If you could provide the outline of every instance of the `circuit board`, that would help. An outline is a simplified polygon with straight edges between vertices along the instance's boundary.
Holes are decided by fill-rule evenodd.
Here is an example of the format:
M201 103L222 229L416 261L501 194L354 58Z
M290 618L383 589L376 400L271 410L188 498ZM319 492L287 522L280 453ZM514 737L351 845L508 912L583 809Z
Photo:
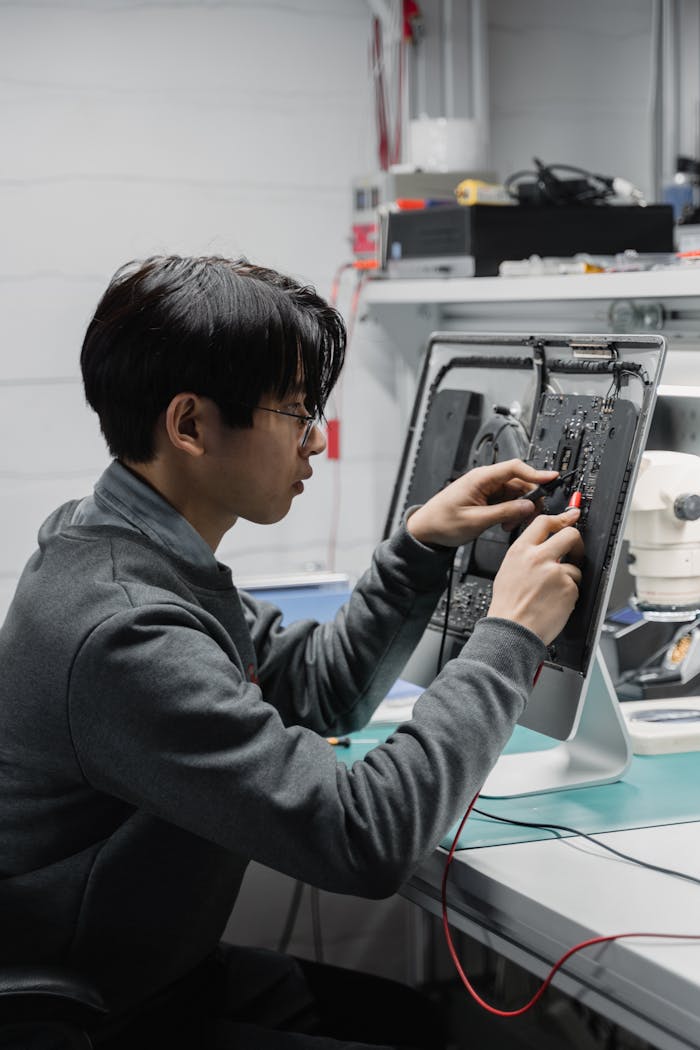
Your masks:
M615 428L620 422L611 423L619 403L617 399L551 394L544 394L531 439L529 462L539 469L557 470L563 475L574 470L574 476L551 496L545 497L544 504L547 513L558 513L566 506L571 492L578 491L581 495L581 514L579 527L584 531L594 498L603 461L608 451L609 441L615 437Z
M577 525L583 537L585 549L579 600L572 616L549 650L551 662L585 673L592 646L591 634L595 608L603 590L603 577L609 570L631 470L630 459L638 414L635 406L630 400L546 392L542 396L531 434L528 461L538 469L557 469L562 475L572 472L571 477L550 496L544 498L544 513L558 514L565 508L572 493L577 490L581 497L581 514ZM466 641L478 620L488 612L492 591L492 581L514 537L497 526L484 532L475 542L459 550L455 565L455 579L451 590L446 631L453 638ZM444 631L448 600L445 591L431 620L431 629Z

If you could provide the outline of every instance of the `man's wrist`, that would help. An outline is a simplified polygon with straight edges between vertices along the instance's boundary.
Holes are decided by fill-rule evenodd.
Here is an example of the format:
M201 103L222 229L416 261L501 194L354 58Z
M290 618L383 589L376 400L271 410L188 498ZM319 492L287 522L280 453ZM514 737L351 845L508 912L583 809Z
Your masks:
M407 509L404 520L406 529L413 539L422 545L431 549L445 550L450 548L432 535L428 530L421 528L421 520L420 513L422 505ZM417 512L419 514L418 523L414 520Z

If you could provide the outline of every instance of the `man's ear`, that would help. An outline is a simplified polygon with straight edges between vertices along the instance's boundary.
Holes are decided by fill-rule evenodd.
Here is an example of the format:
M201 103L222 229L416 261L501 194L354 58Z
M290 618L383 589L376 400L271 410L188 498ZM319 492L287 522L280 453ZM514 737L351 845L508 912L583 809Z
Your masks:
M204 407L201 399L198 395L187 392L176 394L167 407L165 414L165 427L168 439L175 449L191 456L198 457L204 454Z

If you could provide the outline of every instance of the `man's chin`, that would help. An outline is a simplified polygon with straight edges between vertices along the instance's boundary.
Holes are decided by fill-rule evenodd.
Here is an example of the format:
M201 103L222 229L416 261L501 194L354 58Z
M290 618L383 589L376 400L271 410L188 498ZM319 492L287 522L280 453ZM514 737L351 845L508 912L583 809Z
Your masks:
M265 525L270 525L278 523L286 517L291 507L291 502L285 509L276 511L270 510L266 512L261 512L253 516L245 517L244 519L254 524ZM242 518L245 516L241 515Z

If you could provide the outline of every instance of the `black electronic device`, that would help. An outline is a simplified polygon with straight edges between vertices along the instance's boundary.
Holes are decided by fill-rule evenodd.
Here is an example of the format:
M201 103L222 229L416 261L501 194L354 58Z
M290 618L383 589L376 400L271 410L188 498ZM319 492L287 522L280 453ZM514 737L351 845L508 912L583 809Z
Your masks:
M615 204L584 207L568 203L549 208L537 208L524 205L498 206L483 204L389 211L382 216L381 245L381 267L389 277L445 277L498 275L501 261L525 259L531 256L570 257L580 253L614 255L631 249L644 254L674 252L674 223L672 206L663 204L646 206Z
M390 533L408 508L429 498L465 470L482 463L519 457L539 468L559 470L562 480L541 498L546 513L559 513L575 491L582 510L578 525L586 545L582 584L576 610L548 650L548 658L520 723L563 742L576 737L587 693L593 688L612 694L609 679L596 662L597 647L623 537L623 527L639 460L644 449L666 344L661 336L591 335L577 336L434 333L429 342L384 533ZM425 686L436 676L440 657L445 662L461 650L479 619L487 614L492 594L492 582L514 537L497 525L457 551L450 593L444 595L402 676Z

